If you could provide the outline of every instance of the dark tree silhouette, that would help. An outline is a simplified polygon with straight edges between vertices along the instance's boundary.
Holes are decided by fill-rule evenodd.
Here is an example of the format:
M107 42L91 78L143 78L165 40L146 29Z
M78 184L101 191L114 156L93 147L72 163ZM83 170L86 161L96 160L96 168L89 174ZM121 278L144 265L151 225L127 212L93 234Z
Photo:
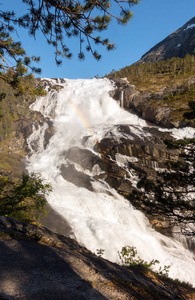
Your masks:
M195 236L195 227L193 226L195 219L195 143L195 139L188 139L184 140L179 140L174 142L169 140L165 141L167 147L180 150L180 156L184 158L179 161L174 163L170 161L166 171L158 174L158 178L153 181L144 178L139 181L137 185L138 189L144 189L144 191L136 190L128 196L128 198L136 208L140 209L147 214L151 216L158 217L160 216L164 218L168 227L179 226L182 234L191 236Z
M17 87L19 84L17 79L24 75L32 76L28 71L29 67L32 72L40 73L41 69L31 66L31 62L38 62L40 58L35 56L29 57L23 48L21 42L14 41L11 36L12 32L16 31L18 26L27 29L32 37L36 37L37 31L41 31L48 43L54 47L55 51L55 60L59 66L62 62L61 57L71 58L72 54L67 45L67 40L72 37L78 37L80 45L80 50L78 54L79 59L84 59L85 55L85 50L91 52L95 59L99 60L101 56L97 51L93 49L94 44L100 44L104 46L109 50L114 49L114 44L107 39L101 38L97 33L107 29L111 19L116 19L119 24L125 25L133 15L130 9L133 5L139 4L140 0L87 0L83 1L67 0L21 0L26 6L26 14L22 15L18 15L13 11L6 11L0 10L0 56L1 60L0 67L0 77ZM117 6L119 16L112 14L112 8ZM15 61L15 66L10 66L10 57Z

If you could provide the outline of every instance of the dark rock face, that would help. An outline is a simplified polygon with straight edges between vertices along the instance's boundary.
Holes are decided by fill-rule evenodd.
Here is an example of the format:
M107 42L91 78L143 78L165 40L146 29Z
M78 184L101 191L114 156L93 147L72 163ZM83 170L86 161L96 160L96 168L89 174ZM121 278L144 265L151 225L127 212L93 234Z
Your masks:
M98 156L98 161L93 157L97 157L91 152L75 147L66 155L70 160L71 165L67 166L62 165L61 170L63 177L77 186L86 188L90 190L94 190L93 182L104 180L111 187L130 200L134 193L146 193L144 188L140 188L142 182L151 182L154 186L163 180L162 173L169 168L171 164L186 168L186 162L181 158L179 149L168 149L164 142L166 140L173 140L169 133L161 131L154 127L147 127L143 128L144 133L141 135L133 133L139 129L126 125L117 125L114 129L118 131L118 135L106 136L96 144L96 148L101 157ZM149 220L154 228L164 234L171 236L174 231L174 226L171 227L169 220L157 215L154 217L148 216ZM87 170L91 171L98 165L100 173L88 175L76 170L74 163Z
M126 82L124 86L123 81L120 86L120 81L116 78L113 80L116 84L116 89L111 95L114 99L119 101L121 104L121 93L123 93L123 101L122 105L124 108L133 112L142 118L147 121L155 124L162 127L169 128L179 127L192 126L191 122L190 120L186 120L174 121L171 117L171 113L175 110L172 108L166 104L162 105L161 102L165 98L167 94L170 95L175 95L185 90L185 86L180 86L166 87L162 88L160 92L152 93L147 91L141 92L136 89L135 85ZM188 84L189 88L194 83L195 77L192 77Z
M129 88L130 85L129 84L128 80L125 78L112 78L111 82L114 83L114 84L116 88L109 93L112 98L120 102L121 100L121 96L124 90L124 89Z
M77 186L86 188L91 191L93 190L92 185L93 178L87 174L83 172L76 169L74 164L75 164L79 165L82 170L86 170L92 172L94 167L97 166L100 170L104 170L103 169L102 159L97 155L87 149L83 149L78 147L71 147L67 152L63 153L62 152L62 156L66 156L66 159L68 159L70 163L67 165L62 164L60 168L61 174L63 178L71 182ZM96 174L98 179L102 178L102 176Z
M154 181L157 179L157 170L165 168L167 160L175 161L179 160L179 158L177 150L168 150L162 141L171 136L167 133L161 132L154 128L149 129L145 127L146 135L150 132L154 135L150 137L140 138L139 136L135 137L130 132L127 136L127 126L120 125L117 129L121 132L126 132L126 136L120 138L120 140L112 138L112 139L105 138L98 143L98 148L102 158L104 169L107 175L106 181L114 188L123 193L129 193L134 189L136 184L141 178L146 177Z
M51 137L53 136L54 132L53 122L49 120L45 120L46 124L47 122L48 127L45 132L44 141L44 148L46 148L48 144Z
M180 28L171 34L162 41L156 45L152 48L145 54L142 57L136 64L141 63L147 63L156 62L168 59L172 57L179 57L184 58L186 54L188 54L195 55L195 17L190 20L184 25Z
M69 161L69 165L62 165L60 168L62 176L67 180L78 186L93 190L93 180L100 180L104 179L111 187L125 194L130 193L136 188L136 184L140 179L145 178L155 181L158 178L157 171L166 167L166 163L170 160L175 162L180 160L178 150L168 150L163 141L164 139L172 139L169 133L158 131L158 129L154 127L144 128L145 133L145 137L134 134L128 125L118 125L117 128L119 134L115 139L115 136L103 138L100 142L97 143L96 148L98 155L91 151L86 149L81 149L77 147L73 147L63 154ZM91 171L91 176L86 173ZM95 171L96 167L98 168L98 172ZM85 174L83 170L88 170ZM78 170L77 166L80 166Z
M89 175L85 174L82 172L76 170L73 164L68 165L70 166L61 165L60 169L61 173L61 174L65 180L66 180L73 183L74 184L79 187L83 187L91 191L93 190L92 187L91 182L91 178Z
M167 162L172 161L176 162L180 160L178 150L168 150L163 141L166 139L172 139L169 133L159 131L156 127L147 127L143 129L146 132L141 136L135 134L130 126L126 125L118 125L117 128L118 134L116 138L112 134L112 137L106 137L96 144L96 150L99 155L87 149L83 149L78 147L72 147L65 153L61 154L69 160L67 165L62 164L60 170L63 177L77 186L86 188L92 191L93 189L93 180L105 180L111 187L124 194L130 193L137 188L136 186L140 179L146 178L155 182L158 177L158 171L167 167Z
M81 168L87 169L91 171L94 165L96 164L101 165L101 161L100 157L93 153L89 150L85 149L81 149L78 147L71 147L66 154L66 158L67 158L71 161L79 164L83 167Z
M62 89L63 87L59 84L65 83L65 79L57 78L52 78L56 83L57 84L53 84L48 80L47 79L41 80L41 85L44 87L48 87L48 91L55 90L53 91L58 91Z

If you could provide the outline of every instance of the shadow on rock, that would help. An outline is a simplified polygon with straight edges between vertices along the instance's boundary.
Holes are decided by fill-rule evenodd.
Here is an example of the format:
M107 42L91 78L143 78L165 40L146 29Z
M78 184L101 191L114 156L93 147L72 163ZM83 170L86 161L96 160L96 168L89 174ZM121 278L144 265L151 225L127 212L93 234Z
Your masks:
M50 247L32 242L4 239L0 241L0 295L4 299L36 300L49 300L76 299L74 300L83 299L106 299L103 295L93 288L90 283L84 280L77 274L73 270L65 260L65 257L58 256L60 255Z

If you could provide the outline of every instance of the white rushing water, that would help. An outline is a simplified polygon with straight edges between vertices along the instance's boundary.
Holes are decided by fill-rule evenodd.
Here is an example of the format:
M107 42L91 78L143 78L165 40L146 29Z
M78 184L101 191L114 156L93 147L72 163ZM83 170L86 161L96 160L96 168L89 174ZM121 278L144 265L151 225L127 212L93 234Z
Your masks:
M63 88L57 92L53 90L44 97L38 98L31 108L42 113L46 117L53 121L55 132L44 150L44 132L48 126L46 123L34 130L28 141L32 154L28 159L28 170L40 174L48 182L52 184L53 190L47 199L50 205L67 220L72 227L75 236L78 242L94 252L98 249L105 249L104 257L115 262L119 262L118 253L122 247L128 245L136 247L141 258L147 261L154 259L160 260L160 266L171 265L169 276L195 284L194 272L195 268L194 255L180 243L162 235L153 230L146 217L140 212L134 209L129 202L112 189L103 181L92 181L94 192L80 186L80 188L65 180L61 175L60 166L67 163L65 152L71 147L76 146L83 148L82 143L83 137L89 136L87 147L93 151L95 142L110 134L117 136L116 124L130 124L132 132L143 138L146 134L144 130L145 122L134 115L122 110L117 102L110 97L108 92L114 88L107 79L73 80L65 79L64 83L59 83ZM90 175L92 179L99 171L96 167ZM55 84L56 80L49 80ZM122 160L119 154L118 161Z

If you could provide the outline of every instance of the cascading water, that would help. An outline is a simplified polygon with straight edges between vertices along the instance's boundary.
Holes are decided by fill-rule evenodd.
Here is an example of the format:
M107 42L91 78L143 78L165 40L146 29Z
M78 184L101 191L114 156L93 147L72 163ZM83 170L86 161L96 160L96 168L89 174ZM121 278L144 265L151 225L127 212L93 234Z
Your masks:
M79 164L74 164L75 169L91 177L92 190L83 187L79 187L64 179L61 173L61 165L69 166L70 162L66 156L67 151L74 146L84 149L83 140L87 140L85 147L92 152L98 154L93 146L106 135L113 135L117 138L116 124L129 124L132 132L140 137L151 135L144 130L146 123L134 115L122 110L117 102L110 97L109 93L113 88L111 81L104 79L78 80L65 80L57 84L62 86L58 91L52 90L44 97L38 98L30 109L39 111L53 122L54 133L46 147L44 139L45 131L48 127L47 122L38 128L34 128L33 134L29 137L28 142L31 154L28 158L27 169L31 172L39 173L46 181L51 183L53 190L47 200L54 210L64 217L70 225L78 242L94 252L98 249L105 249L104 257L112 261L119 262L118 253L122 247L128 245L136 247L141 258L147 261L154 259L160 260L160 266L171 265L169 275L174 278L189 282L195 285L194 271L195 267L194 255L180 243L153 230L146 217L140 212L134 209L131 204L110 187L102 180L95 180L93 176L101 174L101 170L96 166L91 171L81 168ZM50 85L55 85L57 81L48 79ZM119 164L122 158L118 156Z

